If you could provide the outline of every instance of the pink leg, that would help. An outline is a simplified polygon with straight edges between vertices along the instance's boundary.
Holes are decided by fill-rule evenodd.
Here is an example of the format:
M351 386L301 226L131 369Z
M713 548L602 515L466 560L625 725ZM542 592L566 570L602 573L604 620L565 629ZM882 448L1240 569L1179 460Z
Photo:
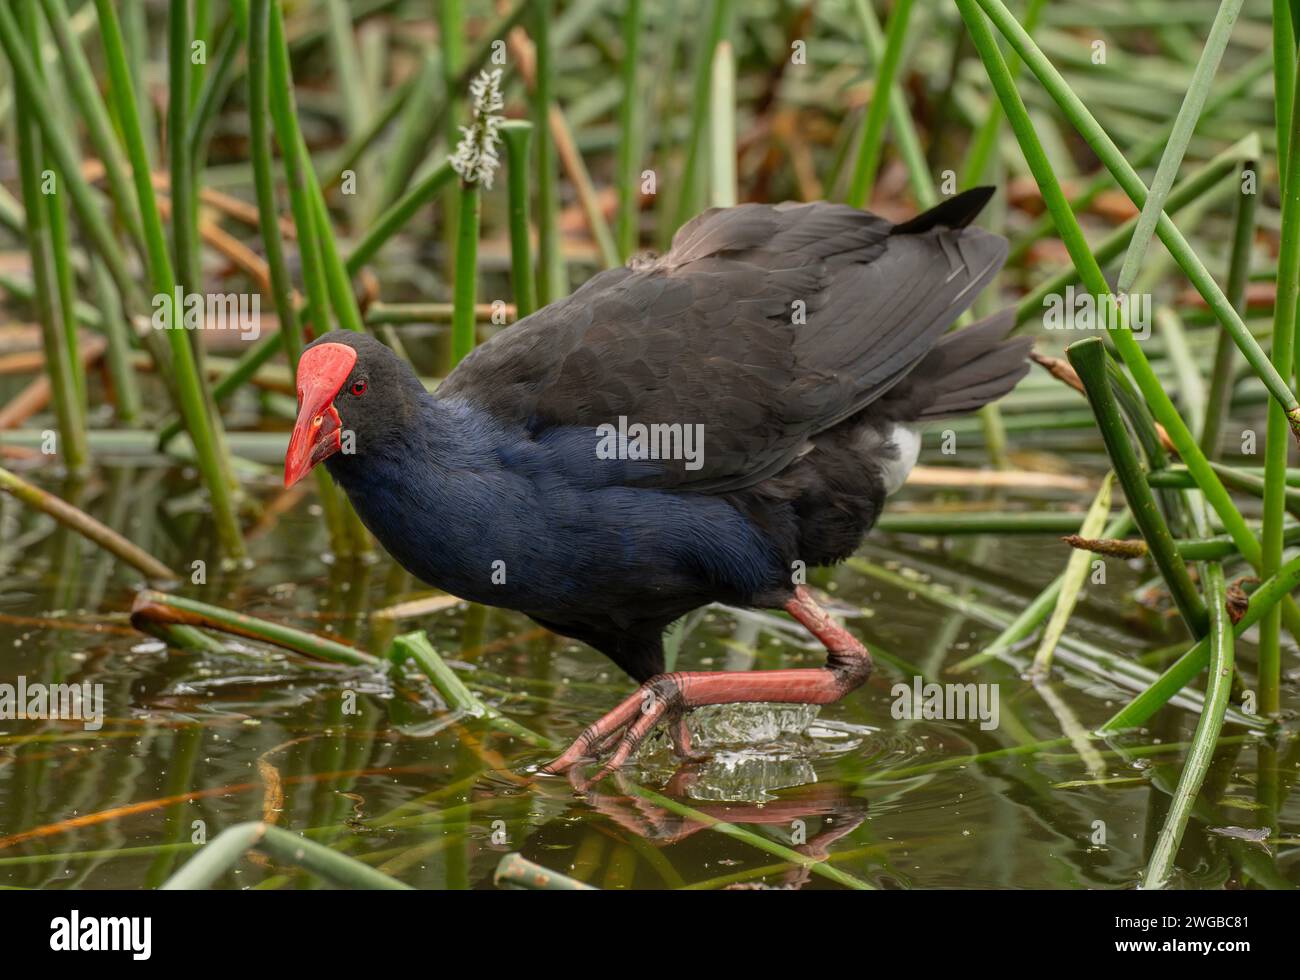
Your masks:
M705 761L710 755L706 752L700 752L693 749L692 737L686 722L686 709L678 711L668 723L669 730L675 754L682 759L694 762Z
M676 672L651 678L638 691L582 733L565 753L544 767L542 772L561 773L590 757L593 747L601 748L621 730L622 735L613 754L592 780L597 781L623 765L644 739L661 720L671 720L686 709L712 704L758 702L824 704L834 702L864 683L872 671L872 659L864 646L815 602L802 585L784 608L825 646L829 658L825 667L753 672Z

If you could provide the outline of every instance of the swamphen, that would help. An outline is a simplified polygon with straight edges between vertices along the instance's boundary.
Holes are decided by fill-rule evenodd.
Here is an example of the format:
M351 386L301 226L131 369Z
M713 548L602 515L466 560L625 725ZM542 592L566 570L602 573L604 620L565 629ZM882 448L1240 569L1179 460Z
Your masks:
M847 206L825 203L740 206L706 211L679 230L668 253L597 274L575 293L523 319L472 351L430 395L409 366L373 337L339 330L320 337L304 351L297 368L299 413L286 456L286 487L323 460L377 540L416 578L468 600L521 611L553 632L584 641L614 659L642 688L589 728L544 771L560 772L614 747L597 779L621 765L662 719L681 755L692 754L683 713L696 706L736 702L832 703L865 682L873 666L865 646L821 609L802 585L801 569L840 561L853 553L917 458L920 423L977 409L1007 393L1028 370L1029 338L1006 339L1011 318L999 315L952 333L947 329L1003 265L1006 240L969 225L993 191L967 191L900 225ZM662 634L675 619L709 602L785 610L820 640L829 653L825 667L760 672L663 672Z

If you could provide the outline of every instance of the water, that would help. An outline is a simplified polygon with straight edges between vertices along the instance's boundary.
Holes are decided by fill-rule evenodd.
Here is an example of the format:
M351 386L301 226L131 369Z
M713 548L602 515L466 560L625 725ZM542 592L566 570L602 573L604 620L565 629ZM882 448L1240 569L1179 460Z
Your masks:
M658 739L623 774L582 795L561 778L527 778L550 754L449 712L422 677L324 668L241 639L220 654L177 653L132 629L127 618L138 577L86 542L0 496L0 684L17 680L103 684L105 719L97 732L74 721L0 721L0 886L138 888L157 885L225 827L261 818L329 844L417 887L491 887L492 871L509 850L602 887L841 887L827 879L638 796L639 785L797 850L877 887L1133 887L1140 879L1196 720L1189 709L1167 709L1145 731L1107 742L1086 739L1126 694L1114 681L1058 669L1048 693L1035 691L1012 665L993 663L964 679L999 686L998 727L983 729L977 719L896 718L894 686L921 673L943 682L942 667L979 650L997 631L846 565L813 579L880 655L870 684L847 700L821 709L714 709L691 720L709 761L680 768ZM534 731L565 742L631 691L631 683L600 654L540 630L520 615L458 604L420 619L384 625L367 613L425 593L384 558L371 564L326 561L324 530L307 497L252 537L253 566L237 573L208 564L206 584L179 589L196 598L335 635L379 653L395 632L421 628L482 698ZM1180 853L1178 884L1193 887L1293 887L1300 882L1300 805L1291 791L1300 754L1293 739L1269 744L1230 724ZM1014 613L1060 570L1066 552L1049 538L930 540L880 535L861 554ZM180 570L213 553L201 503L173 469L105 465L83 488L55 487ZM677 669L757 669L818 665L822 653L779 620L711 608L682 640ZM1163 609L1144 610L1133 601L1144 575L1111 561L1106 586L1091 587L1070 633L1128 659L1176 644L1182 635ZM251 854L217 884L229 888L322 887L311 874ZM924 502L932 493L908 488L897 500ZM1238 659L1254 664L1250 640L1239 643ZM1297 706L1293 658L1286 703ZM257 496L268 502L278 493L269 479Z

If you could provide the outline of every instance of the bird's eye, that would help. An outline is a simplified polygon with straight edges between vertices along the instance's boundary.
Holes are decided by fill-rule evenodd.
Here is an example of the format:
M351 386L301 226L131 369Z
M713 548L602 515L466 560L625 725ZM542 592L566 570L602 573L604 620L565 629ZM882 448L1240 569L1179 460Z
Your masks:
M364 394L367 388L367 382L363 379L357 379L352 384L350 389L352 394L359 397Z

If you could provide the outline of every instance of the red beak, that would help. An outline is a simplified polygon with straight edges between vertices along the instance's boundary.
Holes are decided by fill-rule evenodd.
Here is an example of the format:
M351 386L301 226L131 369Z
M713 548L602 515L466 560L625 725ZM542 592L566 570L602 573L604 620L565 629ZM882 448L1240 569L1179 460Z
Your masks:
M299 412L285 457L284 487L288 488L298 482L317 464L341 449L341 421L333 402L353 368L358 356L352 347L338 343L327 343L308 349L300 358L297 373L297 388Z

